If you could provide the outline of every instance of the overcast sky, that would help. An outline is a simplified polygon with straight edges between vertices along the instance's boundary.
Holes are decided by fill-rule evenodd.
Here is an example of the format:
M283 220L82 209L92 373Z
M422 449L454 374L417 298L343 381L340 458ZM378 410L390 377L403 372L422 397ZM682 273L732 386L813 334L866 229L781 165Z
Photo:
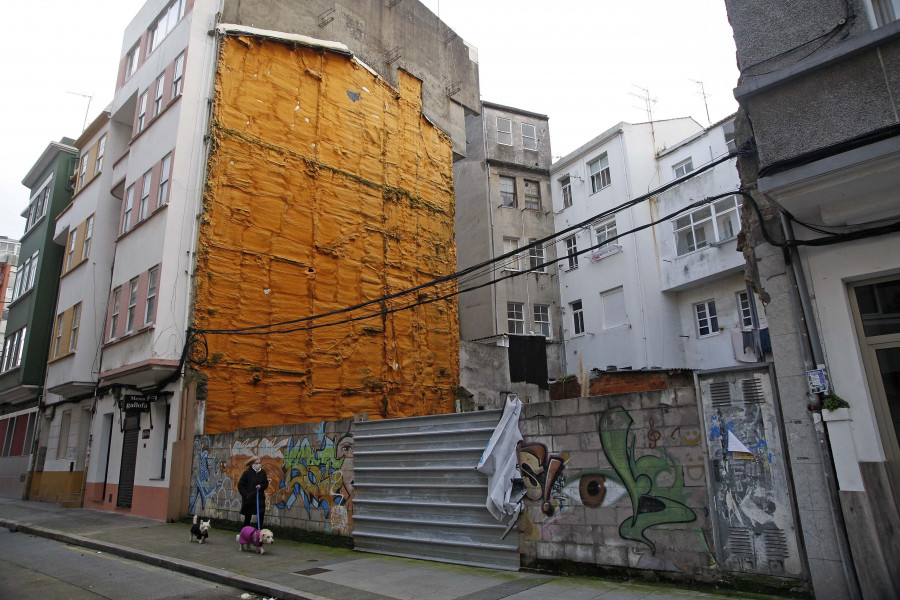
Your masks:
M734 43L722 0L630 0L626 3L601 0L421 0L462 37L478 48L482 99L549 115L553 156L563 156L620 121L647 121L645 102L638 97L649 91L654 119L690 116L707 126L707 113L697 80L704 82L710 119L714 122L737 110L732 91L738 78ZM0 234L19 239L25 222L19 215L28 202L28 191L20 182L49 142L80 135L86 120L90 122L112 99L124 30L145 0L29 0L7 3L4 13L8 28L0 38L0 52L6 84L0 98L0 153Z

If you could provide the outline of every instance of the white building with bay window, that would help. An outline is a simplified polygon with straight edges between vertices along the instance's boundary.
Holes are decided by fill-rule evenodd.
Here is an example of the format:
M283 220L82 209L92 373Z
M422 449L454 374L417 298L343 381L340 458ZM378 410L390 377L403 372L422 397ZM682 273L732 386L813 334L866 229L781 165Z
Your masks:
M620 123L555 163L550 170L558 241L560 290L567 373L588 376L590 369L715 368L760 361L769 347L763 310L744 283L744 259L735 246L740 227L740 195L723 195L740 188L734 158L699 173L693 173L733 149L733 116L705 129L690 118L636 124ZM627 207L629 202L678 179L684 180L656 196ZM688 209L693 203L717 196L723 197Z

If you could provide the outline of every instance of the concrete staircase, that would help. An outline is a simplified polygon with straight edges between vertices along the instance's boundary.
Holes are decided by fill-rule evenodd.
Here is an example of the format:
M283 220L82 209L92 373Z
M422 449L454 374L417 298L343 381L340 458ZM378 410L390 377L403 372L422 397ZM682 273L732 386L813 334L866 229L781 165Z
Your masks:
M514 529L504 540L500 540L505 527L494 519L486 509L487 478L474 470L501 415L501 411L480 411L465 413L355 423L354 437L354 486L353 515L355 548L362 551L468 565L513 570L519 569L518 532Z

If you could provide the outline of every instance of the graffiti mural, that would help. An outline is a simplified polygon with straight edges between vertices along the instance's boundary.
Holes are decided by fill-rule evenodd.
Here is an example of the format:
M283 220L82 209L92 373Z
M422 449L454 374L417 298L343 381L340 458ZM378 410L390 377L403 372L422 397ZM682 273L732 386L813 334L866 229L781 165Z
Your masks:
M199 499L201 511L206 509L206 500L223 485L225 477L221 473L215 457L211 455L209 447L210 443L209 435L194 440L194 449L198 466L192 487L189 503L189 513L195 513L196 504Z
M350 488L352 482L344 483L343 463L349 461L352 470L352 438L348 434L341 438L336 446L333 439L323 436L319 446L315 447L305 438L297 445L292 438L285 449L282 467L283 472L273 497L274 504L279 508L291 508L298 500L302 500L307 516L311 516L312 509L321 510L324 517L328 518L333 507L347 504L350 500Z
M562 456L550 453L548 449L544 444L535 442L520 442L517 451L518 464L526 490L525 497L532 501L541 502L541 510L545 515L550 516L557 510L559 503L555 498L560 498L559 492L565 487L565 479L563 473L565 460Z

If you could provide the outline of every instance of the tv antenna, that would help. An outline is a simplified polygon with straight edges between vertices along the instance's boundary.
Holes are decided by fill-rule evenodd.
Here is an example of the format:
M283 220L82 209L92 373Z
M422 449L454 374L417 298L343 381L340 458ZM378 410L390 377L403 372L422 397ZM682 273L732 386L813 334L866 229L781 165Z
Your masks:
M87 105L82 131L83 132L86 128L87 119L89 114L90 106L92 100L92 96L90 95L83 94L69 91L68 94L79 96L88 99Z
M701 81L691 79L689 80L699 85L700 89L700 94L703 98L708 124L708 126L711 125L711 121L709 113L707 99L711 95L706 93L703 82Z
M633 84L631 85L644 93L642 94L635 93L629 91L629 95L636 97L643 101L645 107L633 107L646 112L648 120L652 125L653 121L652 106L657 102L657 98L651 98L650 95L649 90Z

